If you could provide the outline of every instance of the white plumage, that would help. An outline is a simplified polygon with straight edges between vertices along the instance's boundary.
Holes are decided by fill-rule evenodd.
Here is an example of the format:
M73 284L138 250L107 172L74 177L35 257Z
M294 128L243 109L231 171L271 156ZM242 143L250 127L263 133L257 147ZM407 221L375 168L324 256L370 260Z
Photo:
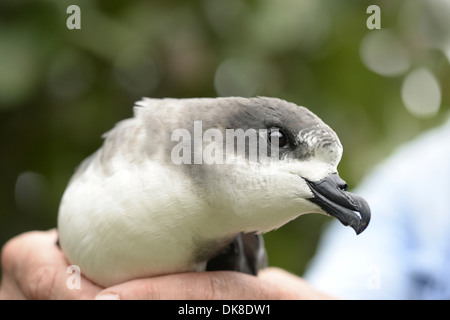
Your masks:
M342 147L335 133L308 110L275 98L220 98L216 99L145 99L137 103L134 117L120 122L104 136L105 140L101 148L82 163L68 185L60 205L58 220L59 242L70 263L80 266L82 274L104 287L132 279L178 272L205 270L206 263L241 232L265 232L275 229L302 214L314 212L328 213L317 204L309 201L314 196L307 181L318 181L337 172L337 165L341 157ZM175 165L170 158L170 151L175 142L171 141L171 132L178 128L190 129L194 120L202 120L204 128L215 127L223 130L228 127L244 128L260 126L286 125L283 130L293 132L290 149L283 150L280 160L264 164L256 162L232 165Z

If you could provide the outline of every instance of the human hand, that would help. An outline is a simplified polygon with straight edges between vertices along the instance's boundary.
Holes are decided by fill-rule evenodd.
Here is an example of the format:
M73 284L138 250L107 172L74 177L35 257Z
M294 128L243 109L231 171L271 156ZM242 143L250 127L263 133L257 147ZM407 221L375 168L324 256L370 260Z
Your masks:
M0 299L120 299L124 300L135 299L181 299L185 300L198 299L325 299L332 298L314 289L304 280L283 270L276 268L268 268L260 271L257 277L237 272L225 271L175 274L143 279L132 280L109 288L101 288L82 276L79 289L71 288L67 284L67 279L72 275L65 272L69 265L61 251L56 245L57 234L55 230L44 232L34 231L17 236L8 242L2 250L2 266L3 274L0 289Z
M57 234L56 230L51 230L46 232L36 231L28 232L20 235L8 241L2 249L1 264L2 262L2 280L0 286L0 299L38 299L42 300L55 299L93 299L97 293L103 289L85 278L81 276L80 280L80 289L68 289L67 280L71 274L66 273L67 269L69 265L60 249L56 246Z

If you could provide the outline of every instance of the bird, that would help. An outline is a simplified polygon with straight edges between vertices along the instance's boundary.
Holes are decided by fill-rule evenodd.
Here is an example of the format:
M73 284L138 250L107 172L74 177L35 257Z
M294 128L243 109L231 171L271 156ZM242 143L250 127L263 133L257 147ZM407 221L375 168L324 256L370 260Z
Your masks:
M229 270L256 275L260 269L267 266L267 253L264 246L263 234L276 229L304 214L317 213L335 217L344 225L352 227L357 234L363 232L369 223L371 214L369 205L363 198L348 191L348 184L339 176L337 168L342 156L343 147L336 133L309 109L278 98L259 97L175 98L143 98L133 106L133 117L120 121L109 131L104 134L102 146L79 165L70 179L61 199L57 218L58 244L69 262L79 267L83 275L98 285L106 287L134 279L175 273Z

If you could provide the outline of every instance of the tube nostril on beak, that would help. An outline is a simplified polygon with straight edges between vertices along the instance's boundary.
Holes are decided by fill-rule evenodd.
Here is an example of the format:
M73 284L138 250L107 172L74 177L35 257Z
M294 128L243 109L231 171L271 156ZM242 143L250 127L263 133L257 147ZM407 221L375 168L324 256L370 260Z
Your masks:
M336 184L339 189L345 191L349 190L348 189L348 184L341 178L336 174L335 177Z

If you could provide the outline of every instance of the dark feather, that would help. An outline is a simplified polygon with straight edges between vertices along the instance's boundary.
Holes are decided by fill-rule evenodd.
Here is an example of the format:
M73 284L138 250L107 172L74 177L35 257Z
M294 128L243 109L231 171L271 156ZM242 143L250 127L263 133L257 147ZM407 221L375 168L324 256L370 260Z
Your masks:
M217 255L215 257L208 261L206 271L218 271L223 270L236 271L254 275L257 275L258 271L267 266L267 256L262 235L253 233L240 233L230 244Z

